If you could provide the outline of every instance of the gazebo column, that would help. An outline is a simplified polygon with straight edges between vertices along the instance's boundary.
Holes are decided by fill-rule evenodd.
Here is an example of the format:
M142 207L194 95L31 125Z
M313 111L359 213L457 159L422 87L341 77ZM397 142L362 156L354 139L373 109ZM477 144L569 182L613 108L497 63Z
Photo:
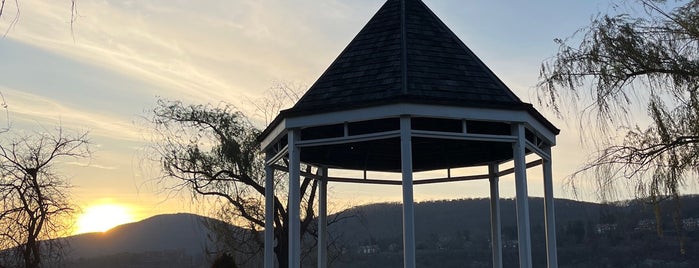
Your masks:
M265 217L264 248L264 268L274 268L275 264L274 253L273 248L274 250L274 170L271 166L271 163L267 163L271 158L272 154L268 152L266 153L265 172Z
M557 268L557 254L555 218L554 202L552 178L552 161L551 148L550 146L546 146L543 151L548 155L549 159L544 159L543 165L544 187L544 196L545 218L546 235L547 255L548 268Z
M288 209L289 220L288 224L289 228L288 234L289 238L288 260L289 268L300 268L300 199L300 148L296 145L300 137L300 131L297 129L288 130L288 146L289 166Z
M491 238L492 258L493 268L502 268L501 224L500 217L499 188L499 175L498 177L499 168L497 163L491 163L488 167L490 187L490 203L491 225Z
M513 136L517 137L516 141L513 145L513 152L515 176L516 204L518 235L519 262L521 268L532 268L531 251L531 242L528 197L526 171L526 162L525 160L526 150L525 128L523 123L518 123L513 126Z
M403 214L403 234L404 268L415 268L416 259L415 258L415 238L414 215L413 184L413 170L412 155L411 132L411 120L410 116L404 115L400 119L401 160L402 180Z
M320 167L321 178L318 184L319 189L318 190L318 243L317 247L318 251L318 260L317 268L327 268L327 250L328 244L327 221L327 187L328 167Z

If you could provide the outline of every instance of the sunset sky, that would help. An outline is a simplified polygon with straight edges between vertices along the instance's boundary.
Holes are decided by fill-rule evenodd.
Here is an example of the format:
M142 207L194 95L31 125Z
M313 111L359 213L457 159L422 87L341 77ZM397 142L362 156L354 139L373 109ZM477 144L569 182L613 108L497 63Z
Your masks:
M15 13L13 1L8 1L0 27L8 35L0 40L0 90L8 106L13 134L61 125L67 130L89 130L94 154L92 159L65 163L58 168L72 179L74 200L83 207L105 204L117 204L127 207L136 220L156 214L198 210L186 196L172 198L162 192L164 186L151 181L158 173L148 154L148 126L144 119L159 97L191 103L232 103L251 116L254 111L249 103L278 81L307 85L313 83L384 2L380 0L248 0L166 1L78 0L77 6L78 15L71 34L69 0L20 0L20 18L14 26L10 25ZM583 162L590 147L581 147L578 125L574 120L562 121L536 102L535 86L541 61L554 55L557 50L553 38L566 37L588 23L594 14L605 13L614 8L608 1L539 0L534 1L444 0L423 0L523 101L532 103L562 130L554 153L555 197L573 198L571 191L564 187L563 179ZM400 187L333 184L330 196L338 205L400 200ZM416 200L487 197L487 182L465 182L415 187ZM530 171L530 194L542 197L540 170ZM508 177L500 183L504 197L514 197L514 181ZM593 191L584 191L579 199L597 201ZM265 122L254 116L255 123L262 128ZM639 109L641 119L645 109Z

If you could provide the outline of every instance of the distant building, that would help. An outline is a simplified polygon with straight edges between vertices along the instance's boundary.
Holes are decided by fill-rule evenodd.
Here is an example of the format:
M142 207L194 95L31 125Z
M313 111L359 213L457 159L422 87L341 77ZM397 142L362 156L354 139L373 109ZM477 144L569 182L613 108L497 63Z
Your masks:
M687 231L691 231L699 229L699 218L684 218L686 219L682 219L682 223L683 229Z
M364 254L366 255L379 253L380 249L378 245L364 245L358 247L358 254Z
M595 229L597 234L601 234L608 233L617 229L617 224L596 224L596 228Z
M639 231L650 231L655 229L655 220L651 219L642 219L644 220L639 220L636 227L635 226L634 230Z
M506 248L517 248L518 246L518 240L506 240L504 241L503 242L503 247Z
M442 250L448 250L449 246L453 239L451 236L447 236L443 235L444 236L440 236L436 244L437 249Z
M398 251L400 248L400 246L396 243L392 243L388 246L388 250L393 252L394 251Z

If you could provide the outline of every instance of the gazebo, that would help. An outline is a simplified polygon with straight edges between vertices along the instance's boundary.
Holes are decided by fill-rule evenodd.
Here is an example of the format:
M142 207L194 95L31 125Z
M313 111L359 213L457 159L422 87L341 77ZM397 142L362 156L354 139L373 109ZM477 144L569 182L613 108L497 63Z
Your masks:
M559 130L528 103L522 102L421 0L388 0L306 93L292 108L282 111L261 135L262 147L267 156L266 201L266 219L273 218L273 169L281 169L289 174L288 188L289 240L289 267L300 267L300 189L301 163L320 169L318 197L319 202L318 267L326 267L327 223L327 183L393 184L402 186L404 267L415 267L415 243L413 185L483 179L490 180L493 267L502 267L498 179L505 174L515 173L518 243L520 267L532 267L526 168L542 165L545 200L545 221L548 267L557 267L552 180L551 150ZM336 169L401 173L401 180L378 178L333 176ZM267 219L265 231L265 267L274 268L273 247L273 221ZM450 171L457 167L487 167L487 175L452 176ZM413 172L438 171L446 176L414 180ZM503 163L514 163L514 168L498 170ZM537 160L527 163L525 157L533 153ZM276 164L286 158L289 165Z

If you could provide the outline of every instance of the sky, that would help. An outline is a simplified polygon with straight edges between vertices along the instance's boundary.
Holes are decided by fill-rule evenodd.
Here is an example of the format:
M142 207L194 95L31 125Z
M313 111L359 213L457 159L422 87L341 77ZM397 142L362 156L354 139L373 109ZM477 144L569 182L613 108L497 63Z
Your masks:
M185 195L173 197L163 192L164 186L153 181L158 172L148 153L149 127L145 120L158 98L180 100L186 103L232 103L245 113L251 115L258 126L264 127L264 120L255 115L251 103L279 81L301 85L312 84L382 5L383 0L217 0L195 1L171 0L135 1L113 0L77 0L77 17L71 29L70 1L38 0L19 0L19 20L13 25L15 8L11 0L6 3L5 14L0 20L0 30L8 32L0 41L0 90L7 104L12 132L19 133L61 125L64 129L89 132L93 153L89 160L62 163L60 170L71 179L73 199L81 206L87 207L105 203L114 203L129 207L137 220L156 214L198 210L197 205ZM593 15L610 11L615 7L605 0L575 1L571 0L501 1L479 0L423 0L465 44L471 48L523 101L532 103L561 130L554 152L555 197L599 201L593 188L585 189L577 196L566 186L565 178L581 165L594 148L581 143L579 125L570 118L561 119L537 103L535 86L541 61L553 56L557 50L553 38L565 38L589 23ZM400 200L400 187L332 184L330 198L339 206ZM415 199L422 200L488 197L487 182L460 182L415 187ZM540 168L529 171L529 191L532 196L543 196ZM500 185L503 197L514 197L514 180L505 176Z

